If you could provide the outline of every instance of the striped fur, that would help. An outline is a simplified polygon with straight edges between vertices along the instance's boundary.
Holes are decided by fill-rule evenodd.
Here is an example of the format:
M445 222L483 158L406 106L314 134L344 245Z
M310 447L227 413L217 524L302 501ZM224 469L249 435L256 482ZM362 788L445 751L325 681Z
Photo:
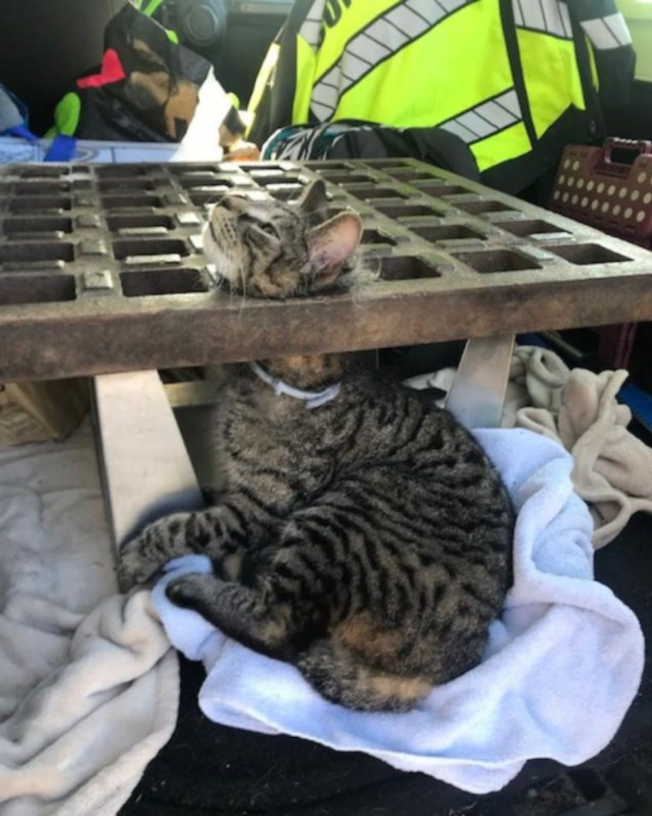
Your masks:
M352 708L368 710L407 710L419 702L434 685L447 682L480 662L490 623L501 609L508 584L513 519L508 497L499 477L476 442L447 412L437 409L390 378L364 370L350 370L346 359L331 356L262 361L271 372L302 388L317 390L341 378L342 388L336 400L314 411L289 396L278 397L245 366L233 366L215 426L215 451L224 472L216 505L202 512L175 515L152 525L125 547L120 565L123 584L146 582L168 558L188 552L205 552L213 561L214 575L186 576L169 585L169 596L178 604L194 608L226 633L260 652L295 663L309 681L326 698ZM320 249L332 261L334 250L324 250L324 235L341 227L321 226ZM310 274L320 275L324 260L303 260L318 265Z

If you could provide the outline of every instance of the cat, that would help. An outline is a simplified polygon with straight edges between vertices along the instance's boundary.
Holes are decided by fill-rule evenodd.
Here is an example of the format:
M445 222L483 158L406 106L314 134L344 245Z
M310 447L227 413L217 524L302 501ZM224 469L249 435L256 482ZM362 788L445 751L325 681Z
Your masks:
M262 653L294 664L324 698L353 709L403 711L413 708L436 687L478 665L486 645L490 623L500 613L509 583L513 512L503 482L477 442L447 411L435 407L388 375L348 367L346 355L299 355L231 367L233 374L224 389L214 436L225 480L214 506L200 512L175 514L152 524L122 549L119 578L124 586L147 582L172 557L197 551L209 555L215 574L182 576L168 585L167 594L176 605L193 608L229 636ZM324 183L315 181L297 205L255 201L229 193L213 208L204 236L204 253L235 293L249 297L283 299L335 292L356 283L354 256L362 234L362 220L351 210L313 226L311 221L324 205Z

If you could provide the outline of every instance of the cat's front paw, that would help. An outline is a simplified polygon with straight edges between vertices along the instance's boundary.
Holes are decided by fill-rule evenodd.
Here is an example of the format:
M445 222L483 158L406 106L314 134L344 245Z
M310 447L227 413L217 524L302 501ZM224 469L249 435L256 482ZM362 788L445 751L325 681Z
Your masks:
M147 547L140 536L124 545L120 553L118 567L118 581L121 591L126 592L134 586L147 584L151 580L162 565L149 559L147 555Z
M213 574L189 574L173 580L169 583L166 589L166 594L170 601L179 607L193 609L202 613L215 597L219 581Z
M120 587L124 592L136 585L147 584L171 558L190 552L183 535L184 524L189 514L177 514L151 524L138 536L125 544L122 548L119 556L118 577Z

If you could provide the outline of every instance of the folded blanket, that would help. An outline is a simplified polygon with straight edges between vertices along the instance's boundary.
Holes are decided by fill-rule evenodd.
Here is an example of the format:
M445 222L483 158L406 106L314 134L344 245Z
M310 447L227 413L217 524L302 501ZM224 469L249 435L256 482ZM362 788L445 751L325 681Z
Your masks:
M631 409L617 402L617 394L629 375L624 371L607 371L597 374L581 369L570 370L553 351L536 347L521 346L515 349L502 419L502 427L522 427L547 436L561 443L574 457L572 479L576 492L589 504L594 522L593 544L596 549L611 542L624 527L633 514L640 511L652 513L652 450L626 429L632 418ZM436 387L449 390L455 374L455 369L445 369L438 372L413 378L406 382L414 388Z
M7 816L110 816L127 800L148 763L169 738L175 725L178 700L177 661L150 606L150 593L142 591L130 598L116 594L113 551L107 528L91 427L88 422L63 444L50 443L0 450L0 815Z
M494 622L482 665L438 688L412 713L357 713L326 701L312 689L295 667L255 653L223 635L195 612L174 607L165 596L165 584L182 573L210 571L209 561L199 555L170 562L168 574L156 585L152 597L171 641L190 659L203 661L208 675L198 697L203 712L215 722L268 734L285 733L309 739L342 751L364 751L402 770L421 771L478 795L499 789L515 776L530 757L552 758L569 765L583 762L604 748L614 735L636 693L643 668L643 637L636 617L606 587L592 580L591 519L585 504L575 495L570 477L573 460L556 442L522 429L477 431L477 436L501 472L518 512L514 553L514 585L508 595L502 618Z
M572 478L577 492L590 506L595 525L593 542L596 549L611 542L624 527L633 514L640 511L652 513L652 450L626 429L633 416L629 407L618 403L616 397L628 375L625 371L605 371L599 375L577 368L570 373L561 391L561 404L557 417L542 408L523 408L517 414L517 425L546 435L561 442L573 455L574 463Z

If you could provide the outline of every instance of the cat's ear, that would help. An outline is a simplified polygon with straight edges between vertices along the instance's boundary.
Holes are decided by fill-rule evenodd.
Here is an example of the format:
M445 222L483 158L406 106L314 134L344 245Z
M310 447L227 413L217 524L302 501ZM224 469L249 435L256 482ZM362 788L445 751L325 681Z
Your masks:
M304 188L302 193L296 202L296 206L306 215L325 215L328 203L326 185L323 179L317 179L311 184Z
M309 262L306 271L311 277L311 289L315 291L332 286L339 276L346 261L356 250L360 242L363 230L362 220L355 212L343 212L321 225L311 230L308 236L309 254Z

